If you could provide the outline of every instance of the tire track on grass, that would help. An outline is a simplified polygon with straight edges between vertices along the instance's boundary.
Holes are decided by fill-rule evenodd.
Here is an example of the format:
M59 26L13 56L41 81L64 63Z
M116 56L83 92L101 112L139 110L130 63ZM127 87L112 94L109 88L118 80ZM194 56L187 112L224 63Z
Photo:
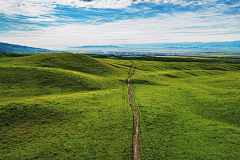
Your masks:
M130 74L127 81L128 85L128 89L129 101L132 109L133 115L133 125L135 132L133 136L132 148L133 160L141 160L141 155L140 151L139 138L138 121L138 115L135 107L133 101L131 89L130 83L130 79L133 72L133 67L134 69L135 65L132 61L133 65L131 69Z

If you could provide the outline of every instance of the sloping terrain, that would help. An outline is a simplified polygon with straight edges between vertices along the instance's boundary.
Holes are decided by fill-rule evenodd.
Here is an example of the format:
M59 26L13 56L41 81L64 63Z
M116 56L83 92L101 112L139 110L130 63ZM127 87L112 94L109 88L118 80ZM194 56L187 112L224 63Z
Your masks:
M140 143L142 159L238 159L240 155L240 124L239 122L240 112L239 108L240 104L240 89L239 85L240 81L240 76L239 72L240 62L237 60L218 60L220 61L204 60L192 61L185 62L185 60L174 62L174 59L167 59L168 62L164 62L164 59L155 61L145 61L146 57L142 60L132 60L136 65L136 69L132 77L132 90L139 115Z
M101 77L72 71L52 68L29 67L21 66L0 66L0 71L1 77L0 81L1 95L1 100L8 99L16 97L22 97L24 98L44 95L55 94L63 94L76 92L96 90L105 89L109 87L106 82L110 80Z
M60 94L78 92L105 89L113 87L119 87L119 80L123 80L125 77L118 76L123 74L124 70L114 67L103 62L90 57L84 55L65 53L59 53L55 54L41 54L30 56L25 57L5 58L0 59L0 73L1 77L0 82L0 86L2 94L1 97L2 100L7 99L11 99L14 97L20 97L24 98L43 95L56 94Z
M0 149L1 158L6 159L104 159L107 157L111 159L131 159L132 137L132 118L131 111L127 97L127 88L124 82L128 74L127 68L119 66L119 68L114 67L104 62L84 55L80 55L65 53L57 54L42 54L24 57L0 58L0 65Z
M239 107L240 97L239 78L240 62L236 60L209 60L199 59L139 57L110 57L110 59L96 59L83 55L64 53L57 54L42 54L24 57L0 58L0 152L3 159L131 159L133 129L132 128L132 114L128 99L126 81L133 61L136 65L131 79L131 87L134 103L138 112L139 120L140 144L142 159L238 159L240 151L240 128L239 120L240 114Z
M106 75L111 75L118 74L119 70L101 61L85 55L68 53L53 53L51 54L38 54L36 55L17 58L5 58L1 59L1 64L4 65L25 66L43 67L54 68L69 70L74 71L78 71L82 72L101 76Z

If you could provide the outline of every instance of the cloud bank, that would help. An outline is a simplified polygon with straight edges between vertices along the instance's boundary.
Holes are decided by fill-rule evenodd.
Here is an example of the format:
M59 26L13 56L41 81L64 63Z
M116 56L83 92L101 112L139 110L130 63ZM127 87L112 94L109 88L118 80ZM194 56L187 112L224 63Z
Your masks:
M216 0L194 0L190 1L182 0L79 0L0 0L0 40L6 42L45 47L53 49L78 45L100 45L123 44L157 43L166 42L199 42L222 41L233 41L240 40L240 1Z

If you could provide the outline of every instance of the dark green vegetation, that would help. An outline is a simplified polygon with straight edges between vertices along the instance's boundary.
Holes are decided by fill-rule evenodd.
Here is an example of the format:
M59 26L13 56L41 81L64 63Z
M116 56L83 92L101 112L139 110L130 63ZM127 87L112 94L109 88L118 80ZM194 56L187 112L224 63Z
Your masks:
M129 68L124 66L114 67L106 63L84 55L61 53L59 54L42 54L24 57L10 58L0 58L0 65L0 151L1 159L107 159L131 159L132 127L132 117L127 96L127 89L125 81L128 76Z
M11 57L20 57L33 55L34 54L22 53L18 53L6 52L0 51L0 58Z
M132 91L138 111L140 120L140 142L142 159L239 159L240 155L240 89L240 60L211 60L167 58L141 58L123 57L120 59L132 59L136 65L134 73L132 77Z

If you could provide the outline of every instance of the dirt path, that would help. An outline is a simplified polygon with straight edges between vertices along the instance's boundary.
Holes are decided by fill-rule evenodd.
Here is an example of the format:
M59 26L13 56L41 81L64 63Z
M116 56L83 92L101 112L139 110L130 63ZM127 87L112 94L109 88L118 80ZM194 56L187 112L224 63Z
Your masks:
M139 138L138 121L138 115L135 107L133 101L131 89L130 83L130 79L133 72L133 67L134 69L135 65L132 61L133 65L131 69L130 74L131 75L129 75L127 83L128 83L128 89L129 101L132 109L133 115L133 125L135 132L134 136L133 137L133 150L132 152L133 156L133 160L141 160L141 155L140 151Z

